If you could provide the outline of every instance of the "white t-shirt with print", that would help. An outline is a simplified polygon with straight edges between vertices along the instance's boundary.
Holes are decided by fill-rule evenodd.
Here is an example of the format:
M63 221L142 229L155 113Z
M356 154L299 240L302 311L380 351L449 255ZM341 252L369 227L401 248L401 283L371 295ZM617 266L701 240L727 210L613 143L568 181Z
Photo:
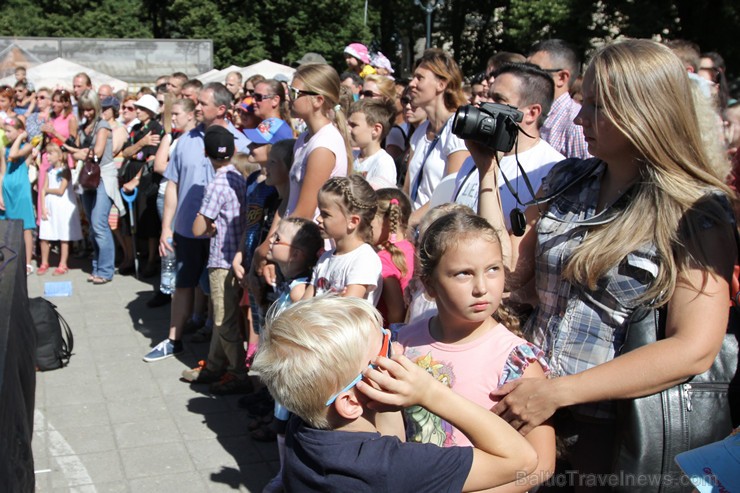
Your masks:
M519 161L527 176L535 194L541 185L542 180L556 163L566 158L541 138L536 145L526 151L518 153ZM517 201L511 193L503 178L502 173L507 177L522 202L531 201L532 197L519 169L514 155L507 155L501 159L498 180L505 222L507 229L511 229L510 218L511 211L518 206ZM464 162L457 175L455 189L451 201L468 206L477 212L478 208L479 186L479 173L473 161L469 156ZM519 206L523 212L525 207Z
M408 166L409 184L409 196L413 198L413 191L424 162L422 177L419 183L418 194L415 200L412 199L412 206L415 211L428 202L434 190L443 177L449 155L459 151L467 151L464 141L451 132L454 115L446 122L433 149L429 151L429 147L434 141L428 139L426 135L429 124L428 120L417 128L411 138L410 144L413 151L413 156ZM428 152L430 156L424 161Z
M355 172L362 175L370 184L376 190L381 188L396 187L397 174L394 160L385 150L381 149L379 151L361 161L357 155L354 161L353 166Z
M377 306L382 290L382 268L381 261L373 247L366 243L350 252L340 255L335 255L335 249L326 252L322 255L314 269L311 283L315 288L315 294L318 295L330 292L341 294L348 285L359 284L368 286L365 298Z

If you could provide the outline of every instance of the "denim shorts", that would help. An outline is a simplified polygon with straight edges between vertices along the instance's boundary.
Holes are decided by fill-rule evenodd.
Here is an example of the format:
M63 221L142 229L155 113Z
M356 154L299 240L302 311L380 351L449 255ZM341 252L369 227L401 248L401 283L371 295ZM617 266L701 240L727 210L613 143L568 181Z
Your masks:
M210 239L194 238L190 238L174 233L173 239L175 244L176 262L176 288L194 288L198 286L202 275L205 272L209 255L209 245Z

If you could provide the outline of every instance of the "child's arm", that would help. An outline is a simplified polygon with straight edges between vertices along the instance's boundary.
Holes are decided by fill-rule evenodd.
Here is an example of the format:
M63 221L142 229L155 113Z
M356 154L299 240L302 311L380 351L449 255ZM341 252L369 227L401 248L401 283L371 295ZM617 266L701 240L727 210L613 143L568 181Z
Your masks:
M368 285L360 284L350 284L345 287L341 294L341 297L350 297L365 298L367 294L368 290Z
M206 217L199 212L196 216L192 229L192 234L199 237L204 235L211 236L215 235L216 231L215 222L211 219Z
M24 158L31 154L34 147L27 143L23 144L28 135L25 131L20 133L16 140L12 144L8 155L8 159L12 161L19 159Z
M529 475L538 464L537 455L530 445L519 433L493 413L457 394L402 355L394 355L392 359L377 357L374 362L380 370L369 369L364 372L365 377L379 388L360 380L356 388L380 405L376 407L389 406L407 407L418 404L445 420L463 432L470 440L474 446L472 466L462 491L477 491L511 482L524 474Z
M49 194L53 195L62 196L65 192L67 188L68 184L68 180L62 177L60 184L58 188L49 188L49 181L47 178L45 185L45 194Z
M302 300L307 300L314 297L315 295L315 289L313 285L314 284L310 284L306 286L304 296L303 294Z
M515 481L490 490L496 493L514 493L525 492L546 481L554 473L556 456L555 432L550 419L541 425L533 429L525 438L535 450L538 456L537 468L528 476L522 475ZM542 367L536 363L531 363L526 369L520 378L546 378Z
M309 286L313 286L308 283L300 283L293 287L290 292L290 296L291 302L295 303L296 302L302 300Z
M398 278L390 276L383 279L383 289L381 295L387 310L387 324L398 323L405 322L406 308L403 292Z
M388 412L377 412L375 416L375 427L380 434L386 436L395 436L402 442L406 441L404 424L402 412L400 411L392 411Z

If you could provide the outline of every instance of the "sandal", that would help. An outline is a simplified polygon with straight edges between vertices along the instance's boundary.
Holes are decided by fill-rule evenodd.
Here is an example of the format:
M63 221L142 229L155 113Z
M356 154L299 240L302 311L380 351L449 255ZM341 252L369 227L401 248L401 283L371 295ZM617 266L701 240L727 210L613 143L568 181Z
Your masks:
M99 277L95 277L92 281L93 284L96 285L101 285L109 283L113 279L107 279Z
M95 276L91 274L87 277L86 282L91 283L95 281L96 276Z
M45 275L48 270L50 266L47 264L43 264L39 266L36 272L37 275L40 276Z
M52 275L55 276L60 276L68 273L69 270L67 266L63 266L60 265L53 271Z

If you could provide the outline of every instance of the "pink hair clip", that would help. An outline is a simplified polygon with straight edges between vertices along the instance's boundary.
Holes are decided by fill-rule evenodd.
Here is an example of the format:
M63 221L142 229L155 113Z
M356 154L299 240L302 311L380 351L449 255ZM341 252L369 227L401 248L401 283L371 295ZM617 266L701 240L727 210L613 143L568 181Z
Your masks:
M398 199L394 198L389 201L390 206L391 205L399 205L399 203Z

